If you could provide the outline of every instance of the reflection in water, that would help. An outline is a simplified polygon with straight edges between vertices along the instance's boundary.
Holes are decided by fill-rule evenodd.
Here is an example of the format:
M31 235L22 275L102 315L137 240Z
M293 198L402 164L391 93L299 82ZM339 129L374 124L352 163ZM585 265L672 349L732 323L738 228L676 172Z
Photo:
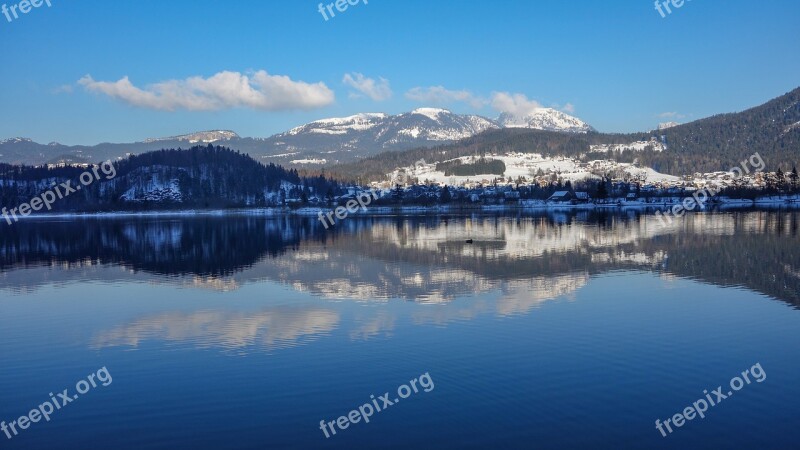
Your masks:
M510 281L502 287L503 295L496 303L496 311L498 316L508 316L518 314L526 314L543 303L560 297L565 298L574 298L574 293L589 282L589 277L586 273L579 275L570 275L547 278L540 277L529 280Z
M35 220L20 223L0 238L0 417L17 417L55 386L65 386L104 365L117 377L112 389L94 392L89 403L13 441L26 448L54 448L53 439L65 437L72 448L104 447L126 449L158 447L241 448L317 448L322 441L336 448L384 448L389 434L394 448L531 448L586 448L600 435L606 448L670 448L678 438L680 448L721 447L792 448L799 434L788 418L797 417L800 388L793 382L800 370L797 349L789 344L800 339L799 317L785 305L753 294L765 294L796 307L800 305L800 242L797 211L694 214L663 229L652 216L622 213L409 218L349 218L328 232L315 219L242 217L164 218L124 218L70 222ZM677 410L701 388L726 379L756 362L761 362L772 380L747 391L712 420L663 440L652 422ZM340 416L371 392L395 386L428 371L441 387L380 418L381 422L325 440L317 425L320 419Z
M206 217L194 219L115 219L72 222L29 221L0 236L0 287L16 291L28 291L44 285L89 280L111 282L132 280L226 291L266 280L277 282L323 298L371 301L399 298L430 304L451 302L454 298L492 291L503 293L495 308L500 315L524 313L541 301L562 296L582 286L591 276L615 270L643 270L726 286L743 286L797 305L800 301L800 240L798 236L799 212L771 211L689 215L666 229L652 216L635 213L581 212L573 214L486 217L352 218L327 231L314 218Z
M382 311L377 313L374 317L363 319L360 322L350 333L350 338L353 340L366 340L373 337L380 336L388 336L395 327L396 319L389 311Z
M526 314L549 300L570 299L595 276L617 270L653 272L665 279L686 278L722 286L741 286L785 301L796 307L800 304L800 244L798 220L800 212L746 212L690 215L664 229L651 215L588 213L528 216L388 218L351 218L335 229L325 231L315 219L289 218L224 217L189 219L120 219L73 222L29 221L0 236L0 288L16 292L29 292L48 285L96 281L109 283L137 282L232 292L247 284L274 282L326 299L345 299L371 302L403 299L430 306L413 310L412 323L444 325L485 315L501 317ZM240 351L253 347L272 349L306 343L339 327L339 313L333 310L297 307L246 312L226 311L167 312L143 317L94 336L93 347L134 346L151 339L202 347L216 347ZM392 335L398 320L391 310L380 309L356 319L347 333L352 341Z
M250 314L224 311L199 311L191 313L170 312L140 319L128 324L97 335L92 342L92 347L97 348L120 346L138 347L142 343L148 340L156 340L188 344L199 348L220 347L225 349L242 351L248 347L259 346L269 349L285 348L308 342L335 329L340 321L338 312L325 309L317 309L282 308L265 310Z

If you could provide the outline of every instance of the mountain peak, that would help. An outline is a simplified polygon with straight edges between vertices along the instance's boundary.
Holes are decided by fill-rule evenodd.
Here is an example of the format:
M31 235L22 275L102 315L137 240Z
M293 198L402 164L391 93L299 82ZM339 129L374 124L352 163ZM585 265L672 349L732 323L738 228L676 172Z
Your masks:
M383 119L389 116L385 113L360 113L350 116L329 118L316 120L297 128L314 124L327 125L341 125Z
M435 121L439 121L439 116L443 114L453 114L449 110L437 108L424 107L422 108L418 108L412 111L410 114L415 115L422 115L427 117Z
M149 143L165 141L186 141L190 143L211 143L219 141L225 141L239 138L238 134L229 130L211 130L209 131L201 131L183 135L160 138L150 138L143 141L145 143Z
M575 117L552 108L537 108L531 112L522 116L518 116L506 113L501 114L497 121L502 127L509 128L526 128L550 131L555 131L577 133L586 133L592 130L592 127Z
M371 129L389 117L387 113L361 113L345 117L321 119L294 128L276 136L294 136L309 133L315 134L338 135L343 135L355 131L361 131Z

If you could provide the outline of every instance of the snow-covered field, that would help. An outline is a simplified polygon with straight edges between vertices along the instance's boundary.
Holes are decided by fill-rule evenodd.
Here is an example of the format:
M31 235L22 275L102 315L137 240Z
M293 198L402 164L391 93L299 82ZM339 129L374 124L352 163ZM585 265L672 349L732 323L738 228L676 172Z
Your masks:
M656 141L637 141L629 144L599 145L590 145L590 153L608 153L608 151L621 153L628 152L640 152L650 148L655 151L661 152L665 150L666 146L660 142Z
M529 182L538 176L548 176L553 174L564 181L574 181L598 177L593 173L607 173L614 170L622 170L632 177L648 182L676 182L681 179L675 176L659 173L650 168L638 167L631 164L600 159L587 162L582 162L573 158L561 157L550 158L536 153L511 153L503 155L486 155L487 159L503 161L506 167L504 175L450 176L445 175L443 171L436 171L436 164L418 164L414 167L400 168L411 177L415 177L421 182L427 181L440 184L457 185L468 185L474 183L489 183L498 178L516 180L520 177L525 177ZM472 156L458 158L464 165L473 163L479 158ZM399 170L391 175L394 180L401 174Z

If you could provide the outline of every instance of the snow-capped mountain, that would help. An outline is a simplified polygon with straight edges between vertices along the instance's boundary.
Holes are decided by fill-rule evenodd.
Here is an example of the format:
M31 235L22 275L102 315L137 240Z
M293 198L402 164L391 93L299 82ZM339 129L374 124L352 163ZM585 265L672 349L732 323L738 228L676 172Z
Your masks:
M406 140L408 137L433 141L451 141L471 136L491 128L499 128L490 120L476 115L459 115L443 109L429 108L421 108L408 113L393 116L383 113L364 113L342 118L334 118L318 120L273 137L284 138L288 136L299 136L305 134L346 135L352 136L357 133L368 132L375 141L380 141L384 147Z
M493 121L476 115L459 115L443 109L421 108L411 112L397 115L390 115L383 113L364 113L342 118L329 118L315 121L265 139L265 143L272 146L273 152L265 154L265 158L281 162L304 161L345 161L367 156L388 150L402 150L414 147L440 144L465 138L498 127Z
M240 138L235 132L227 130L213 130L211 131L204 131L188 134L176 136L160 138L150 138L143 141L145 143L159 142L174 141L194 143L210 143L222 141L227 141Z
M13 137L15 138L11 138L0 140L0 145L5 144L10 144L27 143L31 143L32 141L31 139L27 138L17 137Z
M380 124L389 116L384 113L361 113L349 117L321 119L292 129L276 136L293 136L300 135L304 133L315 133L337 135L342 135L354 131L362 131L370 129Z
M406 142L411 140L422 139L430 141L452 141L469 137L490 129L499 128L493 121L477 115L459 115L443 109L431 108L420 108L408 113L389 117L390 143L399 142Z
M584 132L591 128L580 120L554 110L545 110L518 120L503 116L498 121L475 115L464 115L437 108L420 108L410 112L394 115L383 113L362 113L346 117L317 120L266 138L246 138L227 130L214 130L167 137L153 138L131 143L104 143L93 146L71 146L54 143L45 146L26 139L16 138L0 142L0 160L17 163L35 164L64 162L75 163L119 158L127 155L168 148L175 148L193 144L210 144L227 146L248 153L262 162L296 166L332 164L356 161L386 151L400 151L418 147L428 147L449 143L474 136L485 131L509 126L573 132Z
M516 116L506 113L501 114L497 121L500 126L504 128L524 128L553 131L576 133L585 133L592 131L592 127L577 118L560 111L550 108L539 108L524 116Z

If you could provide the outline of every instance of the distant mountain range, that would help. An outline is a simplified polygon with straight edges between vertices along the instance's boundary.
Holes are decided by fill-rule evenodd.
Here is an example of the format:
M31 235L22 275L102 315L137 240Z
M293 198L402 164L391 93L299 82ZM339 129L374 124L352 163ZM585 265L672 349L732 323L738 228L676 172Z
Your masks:
M293 160L305 159L311 158L328 162L352 160L351 154L357 158L384 151L404 149L456 141L492 129L500 128L494 121L475 115L459 115L443 109L421 108L411 112L392 116L380 113L374 114L360 114L348 117L319 120L293 129L266 139L265 143L275 149L273 155L285 155Z
M82 145L70 146L54 143L43 145L24 138L14 138L0 141L0 163L28 164L96 162L166 148L184 147L200 143L221 144L244 152L265 163L271 162L286 166L317 165L350 162L386 151L395 151L450 143L479 134L485 131L509 127L537 129L571 133L586 133L593 129L580 120L554 109L542 108L527 116L515 117L503 114L497 121L475 115L462 115L435 108L420 108L408 113L393 115L381 113L364 113L342 118L332 118L315 121L267 138L253 138L241 137L232 131L224 130L204 131L184 135L160 138L151 138L132 143L103 143L91 146Z
M728 170L757 153L764 159L767 171L776 171L779 167L786 173L800 162L800 87L762 105L737 113L722 114L684 124L663 124L659 129L640 133L616 134L594 132L576 133L553 132L541 129L522 129L510 127L490 130L467 139L434 148L419 148L398 152L388 152L335 167L328 172L345 179L379 180L399 168L413 167L416 161L425 160L428 165L468 156L493 154L534 153L549 158L570 158L585 162L603 159L650 168L660 173L677 176Z
M504 114L495 120L475 115L459 115L443 109L421 108L404 114L365 113L347 117L318 120L267 138L241 137L232 131L221 130L207 131L130 143L104 143L91 146L68 146L57 143L41 144L22 138L0 140L0 162L34 165L64 162L70 163L95 162L167 148L184 148L203 143L215 143L246 153L261 162L279 164L287 167L330 168L342 176L387 173L423 158L429 163L462 156L500 151L595 159L601 157L592 150L597 147L608 148L641 147L641 143L658 142L653 151L627 152L607 152L603 158L650 167L661 173L679 175L728 169L758 151L772 170L780 166L785 172L800 160L800 87L759 106L737 113L723 114L683 124L666 123L651 131L623 134L600 133L581 120L555 109L541 108L520 118Z

